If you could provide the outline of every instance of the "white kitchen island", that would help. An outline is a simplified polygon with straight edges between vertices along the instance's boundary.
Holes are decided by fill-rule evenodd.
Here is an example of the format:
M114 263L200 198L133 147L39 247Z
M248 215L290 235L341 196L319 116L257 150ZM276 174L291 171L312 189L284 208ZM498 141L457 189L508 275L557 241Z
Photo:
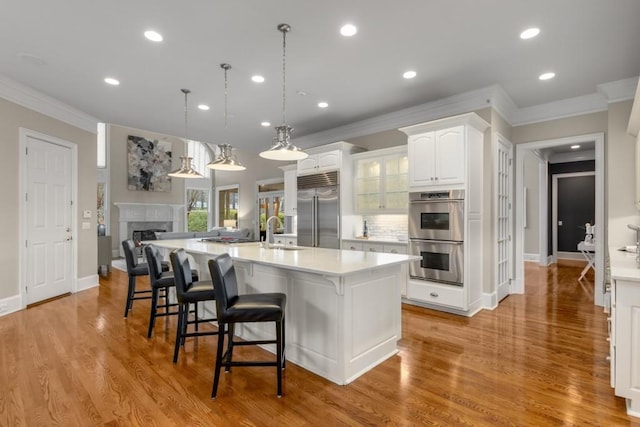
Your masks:
M286 359L340 385L347 384L398 352L397 342L401 337L401 288L407 282L407 263L417 257L405 255L305 247L297 249L266 249L255 243L228 244L205 242L195 239L179 239L148 242L165 249L182 248L194 258L202 277L209 277L207 261L220 253L228 253L234 261L240 293L281 292L287 294L286 321ZM245 324L236 328L236 334L245 339L273 339L275 332L268 324ZM215 306L211 303L204 308L213 312Z

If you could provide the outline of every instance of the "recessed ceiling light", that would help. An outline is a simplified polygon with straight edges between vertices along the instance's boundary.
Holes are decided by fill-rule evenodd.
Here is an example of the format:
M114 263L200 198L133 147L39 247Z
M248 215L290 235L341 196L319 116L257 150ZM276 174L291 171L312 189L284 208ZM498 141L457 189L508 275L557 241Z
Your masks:
M574 150L580 148L580 145L576 145L578 144L570 146L571 149Z
M251 79L252 81L258 83L262 83L266 80L265 79L263 76L257 75L255 75L251 77Z
M555 77L555 73L553 72L548 72L541 74L539 77L540 80L547 80L551 79Z
M345 25L341 27L340 32L343 36L349 37L355 35L357 32L357 28L352 24L345 24Z
M328 103L326 102L320 102L316 105L320 108L326 108L328 107Z
M263 121L262 123L261 121L261 126L266 127L272 126L271 125L271 123L267 121Z
M402 74L405 79L411 79L415 77L416 77L417 73L414 71L408 71Z
M540 28L533 27L525 30L520 34L520 38L523 39L530 39L537 36L540 32Z
M163 39L162 35L157 32L152 30L144 31L144 35L148 40L156 42L161 42Z
M108 77L104 79L104 82L110 85L116 86L120 84L120 83L117 79L109 77Z
M199 109L205 111L207 111L211 108L207 105L203 104L199 104L198 107Z

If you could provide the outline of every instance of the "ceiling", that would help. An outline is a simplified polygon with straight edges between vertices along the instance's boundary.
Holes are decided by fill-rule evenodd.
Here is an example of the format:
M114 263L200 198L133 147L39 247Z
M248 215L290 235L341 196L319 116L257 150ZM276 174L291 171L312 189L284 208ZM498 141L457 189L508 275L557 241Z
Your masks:
M4 3L0 31L0 73L105 122L218 144L224 142L224 76L220 63L229 63L227 142L237 147L256 152L268 148L282 119L282 35L275 27L284 22L293 28L287 36L286 79L286 122L294 128L293 139L487 86L500 85L519 108L595 93L598 85L640 75L640 0L454 0L332 0L228 1L211 0L167 1L149 0L96 2L83 0L21 0ZM349 22L358 26L358 33L349 39L338 34L340 26ZM522 41L518 34L532 25L541 28L540 36ZM180 88L190 88L188 129L184 124L184 99ZM149 42L142 33L150 28L162 33L164 42ZM548 70L557 73L554 79L542 82L537 77ZM114 88L102 82L106 76L115 77L122 83ZM416 70L417 76L409 81L401 77L406 70ZM249 79L256 73L265 76L265 83L257 84ZM209 112L195 108L199 103L209 104ZM329 102L329 108L317 108L318 101ZM259 126L265 119L273 125L267 128Z

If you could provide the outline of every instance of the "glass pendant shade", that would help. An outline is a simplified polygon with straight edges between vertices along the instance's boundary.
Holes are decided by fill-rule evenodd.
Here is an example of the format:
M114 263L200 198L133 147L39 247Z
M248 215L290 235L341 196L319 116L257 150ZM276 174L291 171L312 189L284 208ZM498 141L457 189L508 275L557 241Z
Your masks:
M178 178L202 178L203 176L192 167L192 162L193 158L188 155L188 142L185 138L185 155L180 157L181 163L181 167L178 169L170 172L167 176ZM185 136L187 133L187 119L188 109L187 98L190 91L189 89L181 89L181 91L184 95L184 118Z
M221 144L218 146L221 152L219 156L213 161L207 164L206 167L212 169L216 170L235 171L239 171L246 170L246 167L239 163L236 158L232 154L232 146L228 144Z
M302 150L289 142L292 128L285 124L275 127L277 135L271 148L258 154L262 157L271 160L289 161L305 159L309 155Z
M286 35L292 28L287 24L279 24L277 28L283 35L283 55L282 64L283 74L282 97L282 124L275 127L276 135L271 148L260 153L260 157L272 160L288 161L299 160L308 157L308 154L289 142L291 138L292 127L286 124L285 116L286 94Z

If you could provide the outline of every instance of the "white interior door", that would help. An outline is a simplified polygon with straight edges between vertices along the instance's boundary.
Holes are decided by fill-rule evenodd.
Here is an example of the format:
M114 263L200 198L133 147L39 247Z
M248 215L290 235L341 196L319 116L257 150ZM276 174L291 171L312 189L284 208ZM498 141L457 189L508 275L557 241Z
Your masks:
M497 160L496 197L497 201L496 212L496 235L497 239L496 254L496 274L498 301L502 300L510 293L510 289L512 274L512 260L513 256L512 241L512 218L513 214L512 207L512 172L513 168L512 161L512 144L501 136L498 136L497 153Z
M72 152L70 148L36 138L27 135L26 144L26 284L27 305L72 291L71 263L72 213Z

